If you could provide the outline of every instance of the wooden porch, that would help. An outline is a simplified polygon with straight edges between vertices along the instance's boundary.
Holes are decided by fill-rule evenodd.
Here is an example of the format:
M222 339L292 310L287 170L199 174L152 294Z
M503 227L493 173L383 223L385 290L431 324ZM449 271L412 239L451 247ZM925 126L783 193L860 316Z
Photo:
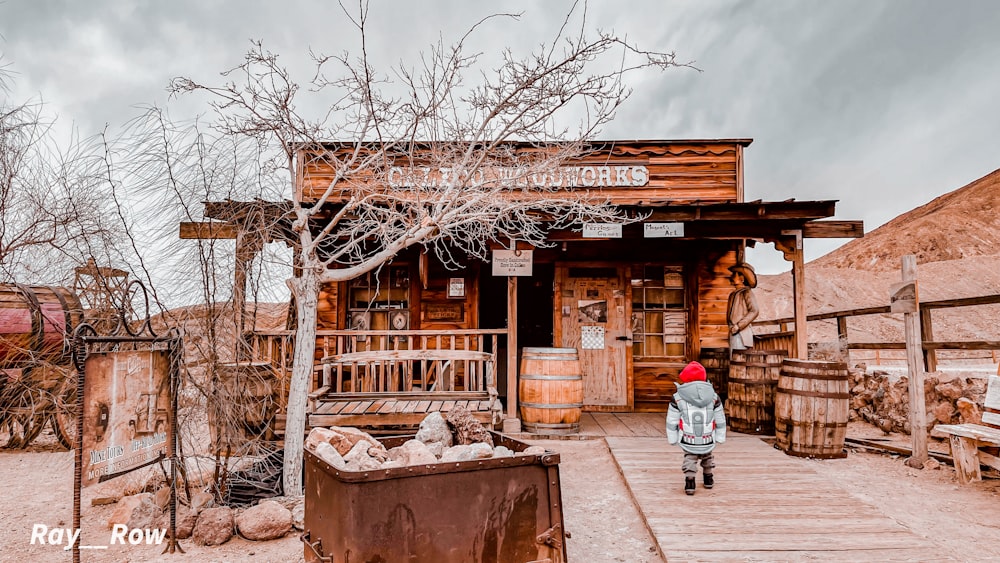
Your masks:
M709 491L700 486L694 498L686 496L682 489L681 450L666 443L664 414L583 413L580 435L604 438L647 525L666 561L950 561L955 559L941 553L933 543L838 486L813 469L815 463L836 463L840 460L815 461L789 457L758 437L731 432L728 441L717 449L716 487ZM677 507L695 507L681 514Z

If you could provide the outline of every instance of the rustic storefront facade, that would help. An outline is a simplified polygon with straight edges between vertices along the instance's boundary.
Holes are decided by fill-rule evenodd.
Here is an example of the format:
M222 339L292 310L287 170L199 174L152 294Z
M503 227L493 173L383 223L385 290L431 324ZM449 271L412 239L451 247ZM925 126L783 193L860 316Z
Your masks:
M385 267L351 281L323 286L319 299L317 361L362 351L451 349L485 352L496 367L496 385L507 418L517 418L519 352L527 347L575 348L578 352L584 392L583 410L616 412L665 411L680 369L690 360L728 353L727 299L732 289L729 267L742 261L747 244L770 242L792 263L796 317L804 320L802 247L804 238L862 237L861 221L833 221L836 201L745 202L742 160L750 139L671 141L613 141L593 143L587 155L570 164L524 176L499 167L482 173L523 188L541 185L590 190L641 219L627 224L586 224L582 230L550 231L546 248L535 248L520 241L495 242L491 261L463 260L458 269L448 269L418 247L402 251ZM332 173L321 160L302 154L295 197L307 203L328 186ZM386 177L391 190L447 181L450 169L393 166ZM342 382L317 381L327 396L358 391ZM354 414L378 414L377 398L367 405L354 404ZM790 355L805 354L804 331L799 332ZM396 395L414 391L412 373L406 384L387 391ZM206 217L225 219L222 206L207 205ZM346 418L310 417L316 423L343 422Z

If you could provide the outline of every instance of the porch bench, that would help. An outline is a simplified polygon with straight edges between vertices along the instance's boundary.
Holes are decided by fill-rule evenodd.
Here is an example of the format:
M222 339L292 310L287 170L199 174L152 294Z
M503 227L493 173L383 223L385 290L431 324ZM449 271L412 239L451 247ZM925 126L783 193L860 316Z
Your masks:
M321 387L310 393L308 401L308 426L355 426L368 428L417 426L429 413L437 411L444 414L459 406L468 409L476 419L488 426L496 426L502 419L502 410L495 384L495 366L494 355L481 351L424 349L420 350L393 350L354 352L325 357L321 360L322 370ZM459 372L464 378L463 385L458 385L457 376Z
M1000 428L996 428L978 424L967 423L952 425L936 425L932 431L936 434L948 435L951 446L951 452L960 485L982 480L981 464L1000 471L1000 458L981 449L991 447L1000 447Z

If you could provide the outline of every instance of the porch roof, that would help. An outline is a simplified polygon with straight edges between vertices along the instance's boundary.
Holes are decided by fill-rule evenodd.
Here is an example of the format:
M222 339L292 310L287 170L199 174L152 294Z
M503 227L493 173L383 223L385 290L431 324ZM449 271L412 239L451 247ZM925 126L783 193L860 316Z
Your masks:
M628 208L633 213L650 213L645 222L685 222L685 238L762 238L786 235L788 230L801 230L803 238L861 238L864 234L863 222L858 220L830 220L835 214L836 200L801 201L790 199L785 201L769 202L759 200L747 202L703 202L681 203L666 201L647 201ZM243 202L229 200L221 202L205 202L205 218L240 224L255 216L259 222L261 214L268 217L268 221L282 226L281 231L290 236L290 202L265 202L259 201ZM575 240L583 237L580 233L561 231L549 238L556 240ZM181 223L182 238L201 238L183 233L198 231L198 223ZM641 226L630 225L625 228L625 237L633 230L641 237ZM235 238L234 234L218 238Z

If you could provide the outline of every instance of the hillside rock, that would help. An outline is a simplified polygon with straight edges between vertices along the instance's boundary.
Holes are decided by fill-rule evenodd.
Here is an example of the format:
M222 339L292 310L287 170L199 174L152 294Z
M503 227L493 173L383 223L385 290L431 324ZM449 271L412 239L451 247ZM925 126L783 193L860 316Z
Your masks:
M972 257L1000 254L1000 169L958 189L941 196L922 206L900 215L859 239L852 240L838 249L812 262L816 267L871 271L875 272L898 271L901 255L916 254L918 264L962 259Z

